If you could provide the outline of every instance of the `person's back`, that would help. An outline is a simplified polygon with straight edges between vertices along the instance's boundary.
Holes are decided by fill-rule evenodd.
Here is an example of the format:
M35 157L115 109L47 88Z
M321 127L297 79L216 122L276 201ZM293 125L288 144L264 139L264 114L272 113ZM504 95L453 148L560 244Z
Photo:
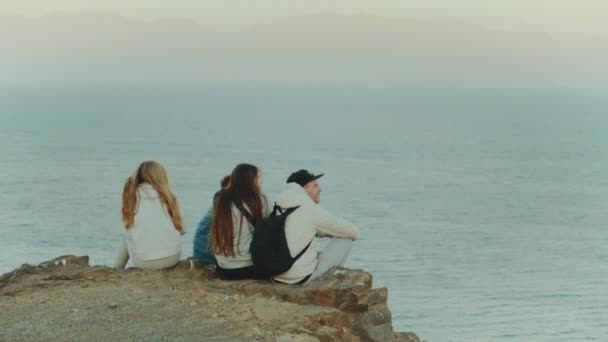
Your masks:
M213 251L208 248L209 240L209 233L211 229L212 223L212 214L213 216L212 207L208 210L200 221L195 231L193 242L193 257L203 264L210 265L215 265L217 262L215 257Z
M179 254L181 255L181 237L180 232L176 230L161 201L159 195L155 189L147 183L143 183L138 188L138 194L139 200L137 213L135 214L134 223L132 227L126 231L126 241L130 255L136 260L150 260L163 258Z
M166 172L160 163L152 161L147 161L140 164L134 174L127 179L123 191L122 211L123 223L126 229L124 238L121 243L115 265L118 268L124 268L130 258L136 267L147 269L161 269L173 266L178 262L181 255L181 235L183 235L183 224L177 200L170 189Z
M253 264L250 252L250 246L253 236L254 225L244 216L240 209L237 208L233 203L231 207L232 212L233 232L233 255L214 254L217 261L217 265L224 269L235 269L252 267ZM263 217L267 216L266 212L267 212L266 206L264 204L263 212L265 213ZM250 209L244 204L244 210L250 211ZM264 201L262 197L259 200Z
M240 164L235 167L230 177L230 181L225 190L220 193L214 202L212 224L210 238L217 263L217 271L220 279L229 280L256 278L256 276L250 251L250 245L253 235L254 226L257 221L268 216L268 207L266 199L261 190L261 171L256 167L249 164Z
M333 266L343 265L347 258L352 245L352 240L357 239L357 228L351 223L330 213L318 205L319 197L321 190L316 180L323 175L314 176L303 169L291 175L284 191L277 196L277 205L284 209L300 206L299 208L289 215L285 223L285 233L291 256L296 256L310 243L309 247L287 272L274 277L276 282L291 284L302 284L314 279L319 276ZM325 249L319 251L315 238L317 236L334 237Z
M209 239L209 235L212 226L213 208L213 204L200 221L195 231L193 242L193 257L203 264L210 265L216 265L217 261L212 250L210 248ZM227 187L230 181L230 174L222 178L220 185L222 189L214 194L213 199L214 202L223 189Z

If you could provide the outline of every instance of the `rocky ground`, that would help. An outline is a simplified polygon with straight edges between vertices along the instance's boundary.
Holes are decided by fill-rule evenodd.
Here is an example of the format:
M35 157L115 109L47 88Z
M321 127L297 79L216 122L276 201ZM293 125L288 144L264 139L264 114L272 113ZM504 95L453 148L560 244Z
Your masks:
M362 271L339 268L333 269L321 279L312 282L305 287L273 284L262 281L247 281L229 282L216 279L212 269L204 267L192 259L183 260L173 269L161 271L147 271L136 269L119 270L98 266L89 266L88 257L63 256L35 266L25 265L0 277L0 341L274 341L278 342L297 341L397 341L420 342L414 333L393 333L390 310L386 307L387 292L385 288L373 289L371 274Z

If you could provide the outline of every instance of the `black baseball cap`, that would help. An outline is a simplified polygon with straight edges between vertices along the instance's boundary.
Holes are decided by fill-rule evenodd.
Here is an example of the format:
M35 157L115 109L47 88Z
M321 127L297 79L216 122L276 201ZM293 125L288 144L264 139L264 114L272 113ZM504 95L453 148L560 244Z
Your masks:
M311 181L321 178L324 174L321 174L315 175L307 170L306 169L302 169L300 170L295 172L290 175L287 180L287 183L296 183L303 187L308 183Z

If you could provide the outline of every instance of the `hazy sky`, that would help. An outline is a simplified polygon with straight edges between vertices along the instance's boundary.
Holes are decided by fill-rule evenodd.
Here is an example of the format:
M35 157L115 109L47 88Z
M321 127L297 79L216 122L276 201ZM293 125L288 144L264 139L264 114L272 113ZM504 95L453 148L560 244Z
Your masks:
M28 16L39 16L58 11L114 12L136 19L177 18L191 18L210 28L233 31L253 25L283 19L289 16L330 12L341 14L367 14L383 16L393 16L420 19L449 19L512 31L538 31L547 32L557 36L570 38L582 35L608 35L608 0L343 0L325 1L303 0L115 0L1 0L0 11Z

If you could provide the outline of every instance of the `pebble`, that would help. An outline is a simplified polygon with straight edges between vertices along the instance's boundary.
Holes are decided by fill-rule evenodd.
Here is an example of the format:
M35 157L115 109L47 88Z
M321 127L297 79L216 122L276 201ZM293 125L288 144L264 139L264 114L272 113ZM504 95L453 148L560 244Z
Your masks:
M243 308L239 310L238 309L237 314L240 319L247 320L253 318L253 314L249 308Z

